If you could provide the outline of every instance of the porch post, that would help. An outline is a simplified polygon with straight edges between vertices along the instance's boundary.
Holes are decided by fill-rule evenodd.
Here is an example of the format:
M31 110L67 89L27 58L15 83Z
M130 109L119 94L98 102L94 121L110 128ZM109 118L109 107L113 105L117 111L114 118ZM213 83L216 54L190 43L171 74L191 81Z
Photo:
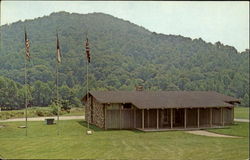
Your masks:
M144 109L142 109L142 129L144 129Z
M134 108L134 128L136 128L136 108Z
M235 123L234 122L234 107L232 107L232 112L231 110L232 113L231 124Z
M107 118L107 113L105 103L104 106L104 117L105 115L104 119L104 123L105 127L104 125L105 129L106 131L107 129L107 122L106 118L107 120L106 116Z
M224 120L223 107L221 107L221 123L223 127L224 125Z
M212 127L212 108L210 108L210 127Z
M157 129L159 129L159 109L157 109Z
M186 107L184 110L184 128L188 127L187 126L186 121Z
M148 123L147 127L149 128L149 109L147 109L147 125Z
M197 126L199 129L199 121L200 117L199 112L199 107L197 110Z
M171 130L173 127L173 108L171 108Z
M119 110L120 112L119 116L120 122L120 130L122 127L121 126L122 122L121 115L121 107L122 107L121 105Z

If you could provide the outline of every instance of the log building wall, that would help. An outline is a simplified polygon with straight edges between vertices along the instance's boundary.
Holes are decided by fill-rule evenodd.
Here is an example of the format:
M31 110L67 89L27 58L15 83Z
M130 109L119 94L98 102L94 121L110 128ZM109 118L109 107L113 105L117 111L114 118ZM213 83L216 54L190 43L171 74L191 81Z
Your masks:
M95 125L101 128L110 129L124 129L143 128L142 115L142 109L137 108L131 104L131 108L124 108L124 104L102 104L98 102L94 97L90 97L89 104L90 108L86 108L85 112L86 120L90 119L90 123ZM199 124L198 121L198 108L186 108L186 128L197 128L228 125L233 123L234 116L233 113L233 107L225 107L223 108L219 107L214 108L199 108ZM164 129L171 129L171 109L158 109L158 127ZM144 109L144 128L157 128L157 109ZM177 109L173 108L172 121L173 128L185 128L185 109L181 108ZM210 114L212 110L212 116ZM211 117L213 118L210 120Z

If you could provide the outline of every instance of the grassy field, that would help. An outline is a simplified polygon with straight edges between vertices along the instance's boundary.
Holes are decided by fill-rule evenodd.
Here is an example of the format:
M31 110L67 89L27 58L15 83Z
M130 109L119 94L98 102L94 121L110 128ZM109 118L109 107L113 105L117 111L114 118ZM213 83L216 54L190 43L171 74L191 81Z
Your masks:
M50 107L31 107L33 108L28 108L28 117L38 117L51 116L55 116L55 115ZM0 118L1 120L13 118L23 118L25 114L25 109L20 109L22 110L3 111L0 112ZM62 110L60 114L63 116L77 116L84 115L84 109L82 108L71 108L69 112L63 111Z
M86 124L84 121L76 120L71 120L67 121L60 121L60 135L57 136L57 125L45 125L44 122L29 122L28 137L25 137L25 129L18 128L18 126L23 125L24 122L16 122L0 123L0 125L4 125L4 128L0 128L0 155L5 158L14 158L19 159L23 158L46 159L55 158L59 159L70 158L76 159L80 158L91 159L158 159L183 160L219 160L223 159L230 160L244 160L248 158L248 123L237 123L229 128L227 129L214 129L210 131L232 135L240 136L243 138L227 138L209 137L189 134L183 131L153 132L146 133L137 131L118 131L103 131L97 128L91 126L94 131L94 135L86 135Z
M235 117L236 118L249 119L249 107L235 107L234 113Z
M242 123L238 122L233 125L229 127L232 129L225 128L221 129L211 129L207 130L215 133L216 133L228 135L237 136L243 137L247 137L249 136L249 132L248 127L249 127L249 123Z

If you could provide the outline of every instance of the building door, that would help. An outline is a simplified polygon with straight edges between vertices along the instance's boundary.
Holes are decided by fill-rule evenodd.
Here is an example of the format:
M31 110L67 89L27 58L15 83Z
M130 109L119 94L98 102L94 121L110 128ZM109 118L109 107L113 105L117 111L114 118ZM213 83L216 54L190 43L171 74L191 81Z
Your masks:
M183 127L184 125L184 109L174 109L174 115L173 113L174 117L173 115L174 122L173 125L176 127Z
M160 126L164 128L169 127L170 123L170 117L169 110L167 109L163 109L165 110L162 110L161 120L162 126Z

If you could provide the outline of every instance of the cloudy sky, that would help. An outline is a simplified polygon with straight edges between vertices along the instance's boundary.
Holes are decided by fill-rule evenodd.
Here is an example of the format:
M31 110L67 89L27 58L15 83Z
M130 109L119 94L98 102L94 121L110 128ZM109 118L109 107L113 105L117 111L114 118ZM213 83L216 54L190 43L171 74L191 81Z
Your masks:
M170 2L156 1L157 2L149 1L139 1L135 2L131 1L70 1L72 2L64 1L1 1L1 25L14 22L20 20L31 19L44 16L57 11L66 11L87 14L85 13L101 12L113 15L113 16L128 20L136 24L158 33L171 34L194 38L201 38L208 42L214 43L220 41L225 44L233 46L239 51L243 51L247 48L249 48L249 2L180 2L174 1Z

